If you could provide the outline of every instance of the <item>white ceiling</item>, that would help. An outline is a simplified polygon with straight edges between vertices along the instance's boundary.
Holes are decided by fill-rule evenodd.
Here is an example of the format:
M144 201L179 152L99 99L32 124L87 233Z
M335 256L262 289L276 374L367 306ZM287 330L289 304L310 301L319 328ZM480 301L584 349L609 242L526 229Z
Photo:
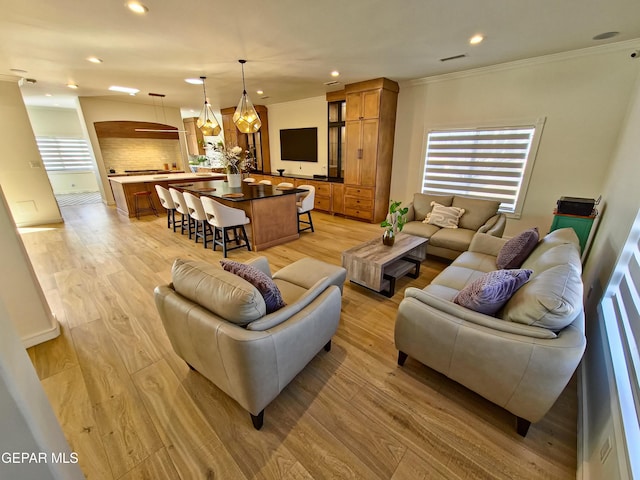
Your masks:
M339 70L341 85L378 77L401 81L626 40L640 38L640 0L493 0L484 2L476 0L257 0L253 2L218 0L141 0L150 9L146 15L135 15L124 6L125 1L67 0L0 0L0 77L19 76L36 79L38 83L21 87L27 104L69 104L68 96L102 96L125 95L107 91L108 86L116 85L139 88L141 92L127 100L154 104L149 92L164 94L164 105L200 112L203 96L201 86L184 83L184 78L207 76L207 92L214 109L237 105L242 89L240 58L248 59L245 68L247 90L254 103L267 104L318 96L342 86L327 87L331 70ZM612 30L621 34L609 40L593 41L593 36ZM485 41L474 47L467 42L476 32L486 35ZM467 53L464 59L443 62L439 59ZM92 55L103 59L103 64L92 64L85 59ZM64 86L71 81L81 86L75 93ZM14 73L10 69L22 69L28 73ZM255 92L261 88L264 98Z

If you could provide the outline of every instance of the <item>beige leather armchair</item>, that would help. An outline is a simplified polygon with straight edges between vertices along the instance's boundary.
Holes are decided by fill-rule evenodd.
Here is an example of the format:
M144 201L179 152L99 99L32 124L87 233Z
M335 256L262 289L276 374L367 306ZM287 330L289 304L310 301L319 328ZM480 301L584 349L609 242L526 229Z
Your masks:
M154 292L156 305L174 351L193 369L199 372L250 412L254 428L259 429L263 426L264 409L322 348L329 352L332 338L339 323L341 307L341 290L346 274L345 269L312 259L303 259L286 267L275 274L272 278L280 290L286 306L267 315L263 297L253 285L240 277L207 262L178 260L173 264L171 284L156 287ZM249 263L270 276L271 272L266 258L260 256Z

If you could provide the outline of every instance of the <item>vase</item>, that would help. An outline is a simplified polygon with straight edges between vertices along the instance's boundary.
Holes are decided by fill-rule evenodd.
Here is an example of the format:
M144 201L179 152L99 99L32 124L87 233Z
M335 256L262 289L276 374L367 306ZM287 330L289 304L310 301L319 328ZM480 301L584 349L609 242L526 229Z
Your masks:
M392 230L388 230L388 229L384 231L382 238L383 244L387 246L391 246L394 244L395 238L395 234Z
M232 174L228 173L227 176L228 186L231 188L237 188L241 187L242 183L242 175L240 174Z

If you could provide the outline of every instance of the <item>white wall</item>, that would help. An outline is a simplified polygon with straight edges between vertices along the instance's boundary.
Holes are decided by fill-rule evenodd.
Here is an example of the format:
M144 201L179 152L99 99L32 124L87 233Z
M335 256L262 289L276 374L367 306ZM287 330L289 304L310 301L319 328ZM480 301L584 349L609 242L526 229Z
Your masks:
M327 175L328 155L328 117L326 96L322 96L301 100L268 105L269 137L270 145L271 167L272 172L276 173L279 168L284 168L286 173L310 176L314 174ZM282 161L280 151L280 130L292 128L307 128L310 127L318 127L318 163Z
M0 462L0 479L79 480L84 477L77 463L53 463L50 455L64 453L66 459L71 459L71 450L42 387L31 362L12 325L13 316L6 309L2 299L0 299L0 382L0 453L44 453L48 461L40 463L10 463Z
M13 321L15 329L26 348L58 336L60 332L58 323L51 312L34 271L31 263L7 206L1 187L0 188L0 250L3 255L3 273L0 277L0 297Z
M18 226L23 226L62 222L62 218L40 156L22 97L17 83L0 80L0 184L4 191L9 207Z
M637 185L640 174L640 61L634 61L636 83L616 150L613 155L603 191L606 204L601 216L601 220L583 275L586 292L593 291L586 304L588 346L583 363L584 418L583 422L585 438L584 451L584 464L579 466L586 472L585 479L611 478L627 478L625 459L618 460L624 453L621 443L621 432L616 430L617 398L614 381L607 369L611 354L607 344L605 331L596 309L629 233L640 205L640 190ZM607 439L612 443L612 451L603 465L600 460L600 450ZM637 450L638 446L634 444L633 449Z
M543 233L549 229L556 200L562 196L595 198L601 193L635 79L638 63L628 58L631 44L627 42L470 71L408 82L400 85L391 190L391 197L410 201L413 193L419 191L422 181L426 132L432 128L481 126L503 122L508 124L522 120L534 121L540 117L547 117L521 219L508 219L505 237L536 225Z
M161 123L175 127L184 131L184 125L181 117L179 108L165 107L161 110L152 104L131 103L116 96L112 97L79 97L80 111L86 129L86 133L91 143L99 174L99 185L102 194L109 204L115 203L108 179L107 168L105 167L94 125L95 122L108 121L133 121ZM185 138L184 133L179 133L182 165L178 165L179 168L189 171Z

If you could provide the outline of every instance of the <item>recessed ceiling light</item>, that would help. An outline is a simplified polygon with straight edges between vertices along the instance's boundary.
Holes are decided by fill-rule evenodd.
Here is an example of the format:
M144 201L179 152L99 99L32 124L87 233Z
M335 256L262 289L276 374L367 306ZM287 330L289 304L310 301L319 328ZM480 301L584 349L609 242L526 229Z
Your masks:
M195 85L199 85L203 84L203 80L199 78L188 78L184 80L186 81L184 82Z
M473 45L479 44L480 43L484 40L484 36L480 34L477 34L475 35L469 39L469 43Z
M335 70L331 72L331 76L334 77L338 77L340 75L339 71Z
M150 10L146 6L136 1L128 1L126 5L130 10L138 14L144 14L148 12Z
M255 92L259 95L265 94L264 93L264 91L262 90L258 90Z
M77 89L80 87L76 84L72 83L68 83L67 86L69 88L73 89Z
M609 32L606 32L596 35L591 39L596 40L603 40L615 37L615 36L619 35L619 32L613 31Z
M127 87L115 86L110 86L107 90L114 91L123 93L127 93L131 95L134 95L140 91L139 89Z
M49 93L46 93L45 95L46 97L50 97L53 95Z
M103 60L94 56L90 56L92 57L88 57L87 60L92 63L98 64L103 63Z

